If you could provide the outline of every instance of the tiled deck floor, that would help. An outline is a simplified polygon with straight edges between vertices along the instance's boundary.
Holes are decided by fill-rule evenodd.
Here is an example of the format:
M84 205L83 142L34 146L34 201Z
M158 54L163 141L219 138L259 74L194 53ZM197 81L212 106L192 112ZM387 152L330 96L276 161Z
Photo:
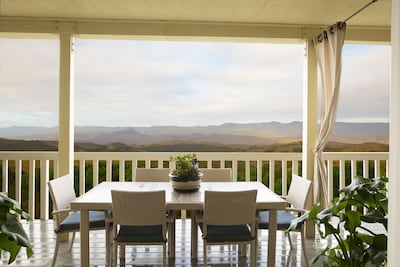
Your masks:
M34 247L34 254L32 258L27 260L24 248L14 264L10 266L50 266L53 255L55 240L52 220L35 220L28 223L22 222ZM199 257L198 261L191 261L190 254L190 220L186 220L177 220L176 231L176 259L172 262L170 261L168 266L204 266L202 258L203 248L199 232L199 249L198 253ZM276 259L276 266L305 266L305 264L301 250L301 243L299 233L292 233L292 237L295 248L291 252L288 241L283 232L278 231L277 236ZM161 266L162 251L161 247L152 246L150 247L136 247L138 248L127 247L126 252L126 266ZM207 266L249 266L249 258L245 257L237 258L238 252L236 246L213 246L208 253L208 261ZM91 266L105 266L105 258L104 231L95 231L90 233L90 252ZM77 234L72 251L67 251L68 242L63 242L60 247L57 263L57 266L80 266L79 234ZM261 231L259 234L259 239L257 260L258 266L267 266L267 231ZM326 245L326 240L321 240L317 237L314 239L306 239L307 252L309 259L316 255L317 251ZM8 259L8 254L3 254L0 263L1 266L6 266Z

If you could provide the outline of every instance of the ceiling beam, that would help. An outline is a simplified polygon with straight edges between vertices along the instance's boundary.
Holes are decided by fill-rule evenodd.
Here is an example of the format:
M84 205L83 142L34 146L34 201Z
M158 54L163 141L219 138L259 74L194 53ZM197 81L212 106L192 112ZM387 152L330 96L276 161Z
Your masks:
M312 25L259 24L249 23L233 23L178 21L134 21L130 20L126 21L118 20L68 20L13 17L0 17L0 37L33 37L37 34L43 34L51 36L61 34L72 34L84 38L129 39L149 39L200 40L266 42L281 42L300 43L320 33L327 26ZM346 38L346 42L369 43L390 43L390 27L354 27L347 27Z

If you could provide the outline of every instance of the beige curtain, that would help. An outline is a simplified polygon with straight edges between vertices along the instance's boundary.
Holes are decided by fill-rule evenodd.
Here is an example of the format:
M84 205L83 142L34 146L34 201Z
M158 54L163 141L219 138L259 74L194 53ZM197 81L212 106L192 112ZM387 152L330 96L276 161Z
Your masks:
M342 49L344 43L346 24L340 22L330 26L320 35L314 38L313 41L317 57L318 65L320 69L322 89L320 125L319 134L318 133L315 149L315 161L314 182L315 186L314 197L314 202L319 202L326 207L328 206L327 173L326 165L322 159L322 153L327 142L328 138L334 127L336 117L340 86Z

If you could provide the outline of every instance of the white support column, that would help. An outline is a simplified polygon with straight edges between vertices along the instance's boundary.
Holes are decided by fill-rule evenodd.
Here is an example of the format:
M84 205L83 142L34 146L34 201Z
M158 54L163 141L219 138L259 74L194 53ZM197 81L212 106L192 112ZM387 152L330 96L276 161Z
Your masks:
M59 88L59 142L58 146L59 154L59 175L61 176L69 174L74 175L73 160L74 162L74 56L73 45L74 39L72 35L66 34L60 34L60 45Z
M391 39L392 53L391 76L390 109L390 129L389 152L389 207L388 230L388 266L393 267L398 266L400 259L400 253L398 253L398 240L400 240L400 229L398 226L400 222L400 210L398 207L398 203L400 203L400 196L399 192L400 188L400 0L393 0L392 3Z
M314 171L314 152L313 152L315 145L317 132L318 114L318 83L317 60L313 45L311 40L308 40L305 45L305 56L303 96L303 118L302 151L302 176L313 181ZM313 237L315 233L315 229L314 224L308 223L306 229L306 237ZM308 199L307 206L309 209L312 205L313 196Z

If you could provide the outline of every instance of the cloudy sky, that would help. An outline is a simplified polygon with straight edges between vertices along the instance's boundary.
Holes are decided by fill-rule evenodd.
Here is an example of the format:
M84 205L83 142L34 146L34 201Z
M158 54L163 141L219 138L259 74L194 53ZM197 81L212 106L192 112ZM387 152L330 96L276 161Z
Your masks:
M302 45L249 43L236 43L194 42L97 40L75 39L75 125L105 126L202 125L217 125L227 122L240 123L278 121L283 122L300 121L302 116L303 57L304 49ZM49 127L58 126L58 40L44 40L0 39L0 127L17 126L44 126ZM390 46L346 45L344 49L342 87L338 116L338 120L370 122L389 120L389 94Z

